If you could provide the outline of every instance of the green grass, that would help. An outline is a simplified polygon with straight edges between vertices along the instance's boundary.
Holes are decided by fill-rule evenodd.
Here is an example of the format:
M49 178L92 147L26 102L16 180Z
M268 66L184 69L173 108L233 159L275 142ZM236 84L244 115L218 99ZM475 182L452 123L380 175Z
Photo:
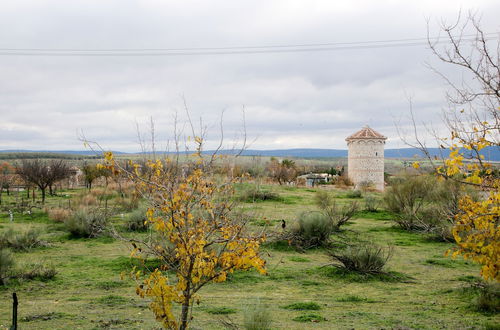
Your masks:
M318 314L314 313L307 313L293 318L293 321L300 322L317 322L326 321L326 318Z
M415 329L498 329L500 315L478 311L475 305L480 292L472 287L480 280L478 265L458 259L454 260L443 255L445 251L452 248L453 244L431 241L423 234L407 232L395 226L391 214L382 209L376 212L359 212L348 230L331 236L339 247L361 240L394 247L393 256L387 265L388 274L366 276L361 274L343 271L328 265L332 261L324 249L315 249L301 254L285 241L263 244L263 256L266 260L267 276L254 271L239 271L228 275L227 282L207 284L198 294L199 303L193 306L193 328L213 330L222 328L218 319L228 317L241 327L243 323L244 311L259 299L272 316L272 329L390 329L394 328ZM148 308L149 300L135 295L136 282L126 276L125 280L119 279L122 273L128 275L133 266L145 271L158 267L161 263L156 259L149 259L145 265L129 258L131 247L122 240L105 238L93 239L69 239L61 224L54 224L41 210L37 209L32 215L15 213L15 221L11 223L6 212L0 211L0 231L11 229L18 231L33 227L40 230L42 239L50 243L50 247L34 249L23 253L14 252L16 262L21 265L42 261L54 265L58 275L50 281L28 280L11 280L7 287L0 287L0 329L10 327L12 291L17 291L20 301L19 317L21 329L151 329L160 327ZM286 187L262 185L264 189L278 193L282 200L239 204L251 215L250 230L258 232L266 230L271 237L282 232L278 221L285 218L288 228L293 227L299 212L316 209L314 202L315 192L323 188ZM302 303L318 305L320 310L295 310L282 307ZM48 197L47 205L57 206L68 201L67 197ZM122 230L124 222L118 215L110 220L117 230ZM134 233L122 231L124 237L146 237L148 233ZM328 187L337 196L347 192L333 187ZM342 205L352 200L343 198L336 201ZM239 189L248 189L252 184L244 184ZM179 307L174 305L174 313L178 315ZM71 196L79 191L66 191ZM172 273L167 275L175 283Z
M207 313L215 315L222 315L233 314L237 312L237 310L233 308L225 307L211 307L213 308L208 308L206 311Z
M365 297L361 297L356 295L348 295L337 299L336 301L341 302L352 302L359 303L357 302L373 303L377 301L375 300L369 299Z
M282 307L285 309L294 310L320 310L321 308L322 307L318 304L314 302L297 302Z
M434 265L449 268L453 268L457 267L457 263L450 259L443 259L429 258L424 261L424 263L430 265Z
M130 300L126 298L121 296L113 295L108 295L99 298L95 301L96 303L105 305L110 306L117 306L125 304Z
M293 262L308 262L312 261L308 258L303 257L299 256L292 256L287 259Z

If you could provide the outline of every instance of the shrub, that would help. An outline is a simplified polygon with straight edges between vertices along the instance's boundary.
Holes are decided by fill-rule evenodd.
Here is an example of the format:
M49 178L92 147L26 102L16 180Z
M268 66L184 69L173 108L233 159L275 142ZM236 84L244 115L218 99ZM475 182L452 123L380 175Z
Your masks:
M401 228L406 230L431 231L441 220L439 209L437 205L433 205L432 203L437 182L435 178L428 176L415 176L409 177L394 178L391 187L389 187L384 195L384 201L388 210L397 214L394 220Z
M335 267L342 268L349 271L352 271L364 274L378 274L385 273L383 270L387 262L392 255L392 249L390 248L385 249L373 244L363 244L351 246L340 252L330 252L329 254L333 259Z
M97 205L97 199L94 195L90 194L85 194L83 195L77 196L75 199L75 207L86 208Z
M26 251L33 248L47 246L47 242L43 241L39 239L39 232L34 229L30 229L26 231L22 232L16 232L10 229L0 234L0 248L11 248L18 251Z
M15 262L10 251L9 250L0 248L0 285L5 285L7 281L12 275L12 270L15 264Z
M264 305L258 301L257 303L253 304L248 308L244 310L244 328L247 330L266 330L271 329L272 320L271 319L271 314L268 307Z
M107 228L107 218L105 214L101 211L96 209L78 209L73 215L73 216L66 220L64 223L67 229L73 237L77 237L90 238L105 235Z
M401 228L411 231L419 231L433 234L437 238L444 241L454 241L451 231L455 216L459 210L459 201L466 193L476 199L474 191L467 191L456 182L452 180L439 181L435 177L429 176L415 176L413 177L400 177L394 179L391 186L384 195L384 201L388 210L394 212L397 216L393 219Z
M52 208L47 210L48 215L49 219L53 220L55 222L63 222L71 216L71 212L69 209L59 208Z
M270 191L263 190L252 188L253 189L246 190L241 194L240 199L240 200L244 202L251 203L258 201L277 201L281 200L281 198L278 193L277 193Z
M362 181L357 185L359 189L363 192L366 192L375 190L375 187L373 182L371 181Z
M328 245L330 236L334 231L334 227L330 218L326 215L320 212L304 212L299 217L296 226L292 227L290 234L289 241L298 247L305 249L316 247L324 246Z
M375 197L371 196L366 196L364 199L364 211L371 212L375 212L378 210L378 206L379 202L378 201Z
M119 197L116 201L117 204L119 208L125 211L131 211L137 209L139 206L139 199L134 193L132 196L124 197Z
M337 204L334 197L330 194L324 191L319 191L315 196L315 201L316 205L320 208L321 212L328 217L332 225L333 231L339 231L341 226L346 224L355 214L358 210L358 204L354 202L347 204L340 208Z
M349 179L347 175L343 174L339 176L338 176L336 180L336 185L343 187L348 186L352 186L353 184L353 182Z
M143 208L139 208L134 211L128 215L126 222L126 226L129 231L145 231L147 230L149 226L147 222L147 218L146 215L147 209Z
M345 195L346 198L352 198L350 199L361 198L362 196L362 192L359 190L352 190L348 192Z
M386 191L384 195L384 201L386 206L389 211L400 214L406 212L415 212L430 196L434 183L431 177L424 176L409 176L405 177L399 177L392 180L391 185Z
M41 263L33 263L23 267L24 271L20 274L18 276L24 279L30 280L35 279L45 281L54 278L57 273L56 268L52 265L48 265Z
M481 289L478 297L476 301L477 307L480 311L492 313L496 313L500 312L500 284L496 283L486 283Z

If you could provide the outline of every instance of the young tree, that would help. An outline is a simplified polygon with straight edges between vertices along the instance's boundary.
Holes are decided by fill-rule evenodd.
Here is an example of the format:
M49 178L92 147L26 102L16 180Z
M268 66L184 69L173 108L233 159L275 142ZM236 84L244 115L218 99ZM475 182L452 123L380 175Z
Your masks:
M7 195L9 195L9 190L11 185L14 180L14 176L15 168L7 162L4 162L0 164L0 205L2 202L2 194L4 189L6 189Z
M273 158L268 168L271 177L275 180L281 185L285 183L293 182L297 176L297 172L295 162L292 160L285 159L280 162L278 159Z
M161 266L148 274L140 271L131 272L139 282L136 291L139 296L151 298L150 307L156 318L167 329L186 329L191 319L191 307L194 301L199 299L197 294L206 284L225 281L228 275L236 270L256 269L261 273L265 273L265 261L259 256L259 247L263 240L263 236L250 234L245 228L246 222L234 216L232 197L234 192L232 182L227 176L215 175L212 169L214 156L207 160L201 155L203 138L194 138L197 146L195 154L190 156L186 162L181 163L179 156L147 161L148 171L140 170L139 164L131 163L133 171L126 171L115 159L112 153L106 153L106 166L114 171L125 175L136 184L136 188L149 200L150 206L147 212L147 220L151 225L155 236L146 241L133 240L132 256L142 259L153 256L160 260ZM175 317L172 309L174 303L181 306L180 316Z
M109 171L105 168L98 166L98 164L84 164L81 169L83 173L83 177L85 182L86 187L90 191L92 187L92 183L99 178L105 176L107 178Z
M16 166L16 172L26 183L35 185L42 191L42 203L45 203L46 191L47 187L51 190L52 185L58 181L67 178L70 174L69 166L62 160L54 160L49 162L45 162L38 159L33 160L24 160Z
M446 97L453 106L445 115L446 123L451 133L451 140L442 139L442 145L448 144L450 151L449 158L445 159L442 165L435 164L423 144L417 140L418 144L435 166L436 173L444 179L457 181L464 185L469 185L483 191L483 198L478 201L467 195L460 200L458 212L455 216L453 234L457 245L452 255L461 255L482 265L481 274L484 278L500 281L500 176L489 161L485 161L484 152L489 148L500 149L500 60L498 34L492 39L490 33L483 32L479 19L470 12L464 21L460 16L456 23L450 25L442 24L442 29L445 33L447 43L443 44L429 39L429 46L435 56L443 62L462 69L464 76L470 79L457 82L442 74L441 75L452 88ZM473 37L469 36L472 29Z

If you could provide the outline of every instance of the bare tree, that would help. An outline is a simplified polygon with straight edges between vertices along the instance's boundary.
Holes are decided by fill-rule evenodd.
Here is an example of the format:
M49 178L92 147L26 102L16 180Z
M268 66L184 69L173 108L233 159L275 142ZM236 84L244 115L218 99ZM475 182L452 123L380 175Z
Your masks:
M470 12L464 17L460 14L453 24L441 22L441 28L444 33L444 44L442 39L432 39L428 36L428 43L431 50L436 57L443 62L462 69L462 81L456 81L433 67L430 68L440 75L451 87L447 94L447 98L450 104L450 109L444 113L445 122L455 140L462 144L471 146L471 152L466 156L481 163L482 158L478 149L471 141L477 141L483 139L489 146L500 147L500 51L499 32L493 33L486 33L481 26L480 19L477 14Z
M54 160L50 162L45 162L38 159L33 160L23 160L20 165L17 165L16 170L17 173L26 183L38 186L42 193L42 203L46 202L45 201L47 187L52 194L52 185L58 181L67 178L70 174L69 166L62 160Z
M6 162L3 162L0 166L0 206L2 202L2 197L3 189L7 189L6 190L8 196L10 193L10 186L14 180L13 173L14 175L14 170L13 166Z

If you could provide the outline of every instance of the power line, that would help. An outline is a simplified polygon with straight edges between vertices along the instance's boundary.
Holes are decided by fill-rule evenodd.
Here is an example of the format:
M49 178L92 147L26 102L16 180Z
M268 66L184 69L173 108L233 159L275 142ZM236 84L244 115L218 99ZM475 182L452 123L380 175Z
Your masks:
M372 49L416 46L427 45L429 41L436 44L450 43L450 40L442 40L438 38L415 38L411 39L401 39L368 41L348 42L276 45L217 47L166 48L124 48L102 49L81 49L19 48L0 48L0 56L85 56L100 57L123 56L129 57L146 56L188 56L211 55L265 54L274 53L289 53L331 51L362 49ZM462 41L475 41L475 35L466 35L461 38ZM496 33L486 33L487 40L497 39L489 36Z

